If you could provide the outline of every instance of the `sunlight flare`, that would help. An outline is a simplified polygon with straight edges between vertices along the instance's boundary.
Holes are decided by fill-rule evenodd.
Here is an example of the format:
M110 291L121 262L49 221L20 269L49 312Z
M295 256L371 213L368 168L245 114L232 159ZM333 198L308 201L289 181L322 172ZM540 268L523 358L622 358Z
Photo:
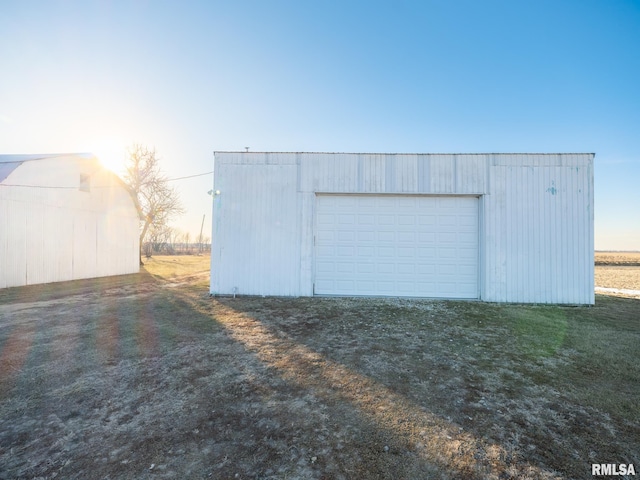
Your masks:
M124 172L127 154L125 141L118 137L103 137L90 144L90 148L88 150L96 156L104 167L121 176Z

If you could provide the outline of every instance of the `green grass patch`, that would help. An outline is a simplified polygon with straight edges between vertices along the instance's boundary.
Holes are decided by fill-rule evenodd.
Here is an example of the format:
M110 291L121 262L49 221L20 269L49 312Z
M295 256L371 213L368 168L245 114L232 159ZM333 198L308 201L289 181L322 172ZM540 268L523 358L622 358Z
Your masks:
M562 308L554 307L512 307L507 310L507 325L516 336L517 346L522 353L534 359L548 357L556 354L565 341L568 325L565 313Z

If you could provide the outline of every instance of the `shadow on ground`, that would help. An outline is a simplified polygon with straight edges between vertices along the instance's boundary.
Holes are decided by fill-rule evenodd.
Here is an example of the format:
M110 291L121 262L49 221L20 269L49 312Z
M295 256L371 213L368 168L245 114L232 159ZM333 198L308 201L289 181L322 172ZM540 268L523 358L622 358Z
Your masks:
M632 402L627 410L608 412L607 404L581 402L579 394L566 389L573 383L562 379L584 359L574 326L576 315L588 326L603 321L599 309L529 309L525 319L537 327L517 327L518 307L455 302L336 299L210 299L203 290L176 282L168 284L144 275L107 282L71 282L68 286L30 287L0 294L0 474L0 478L290 478L590 478L590 463L637 463L639 433ZM639 333L610 314L614 329L628 326L631 337Z

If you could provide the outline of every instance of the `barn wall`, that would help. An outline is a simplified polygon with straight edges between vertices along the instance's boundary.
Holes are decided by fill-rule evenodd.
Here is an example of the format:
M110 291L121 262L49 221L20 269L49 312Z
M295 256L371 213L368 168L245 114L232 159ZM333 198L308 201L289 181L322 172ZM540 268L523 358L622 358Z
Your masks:
M139 272L139 221L133 200L117 178L98 164L97 160L71 156L39 160L25 161L4 180L0 192L0 288ZM91 175L90 192L78 190L80 173ZM10 185L31 185L31 187L19 187Z
M489 301L559 303L593 303L593 154L457 154L365 154L216 152L214 188L222 193L214 199L211 292L217 294L312 295L315 207L317 193L471 195L480 197L479 281L481 299Z

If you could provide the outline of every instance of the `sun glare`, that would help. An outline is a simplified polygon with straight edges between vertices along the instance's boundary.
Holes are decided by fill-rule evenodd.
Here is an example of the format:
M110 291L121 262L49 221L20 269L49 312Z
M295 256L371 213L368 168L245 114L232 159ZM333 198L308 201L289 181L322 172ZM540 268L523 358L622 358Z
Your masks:
M115 173L121 175L124 173L126 157L126 147L124 142L116 138L106 138L99 141L95 142L90 150L99 160L103 166Z

